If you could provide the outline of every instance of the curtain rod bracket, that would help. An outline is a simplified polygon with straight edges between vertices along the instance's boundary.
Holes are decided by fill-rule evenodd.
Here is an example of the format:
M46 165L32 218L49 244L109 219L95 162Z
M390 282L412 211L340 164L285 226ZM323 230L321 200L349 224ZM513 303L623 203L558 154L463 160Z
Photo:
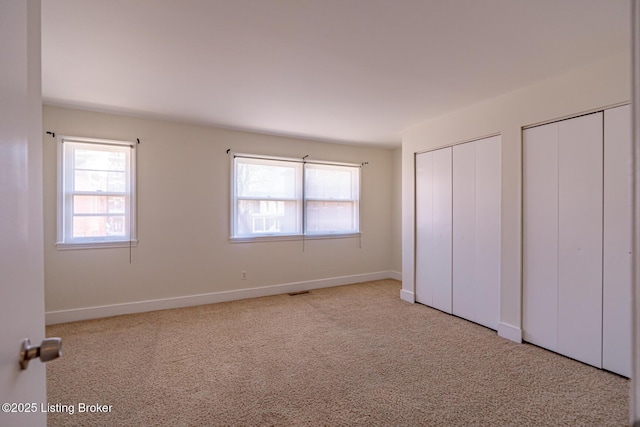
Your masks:
M140 139L138 138L136 138L137 144L140 144Z
M46 134L48 134L52 136L54 139L55 137L55 132L47 131Z
M226 152L228 155L230 153L230 149L227 149Z

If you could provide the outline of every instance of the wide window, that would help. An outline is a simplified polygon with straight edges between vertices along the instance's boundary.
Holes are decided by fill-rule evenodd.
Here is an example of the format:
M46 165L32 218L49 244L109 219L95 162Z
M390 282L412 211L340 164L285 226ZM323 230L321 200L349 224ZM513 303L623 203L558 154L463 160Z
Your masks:
M135 146L131 142L69 137L59 137L58 142L58 248L100 247L107 246L128 246L135 242Z
M232 157L231 238L241 239L248 238L287 236L318 236L359 234L359 187L360 165L341 164L236 154Z

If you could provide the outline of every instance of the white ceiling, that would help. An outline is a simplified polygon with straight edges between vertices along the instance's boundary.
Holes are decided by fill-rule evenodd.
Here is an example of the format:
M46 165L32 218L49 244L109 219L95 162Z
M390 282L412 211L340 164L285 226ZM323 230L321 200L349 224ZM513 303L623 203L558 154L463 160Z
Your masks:
M340 142L399 146L404 128L629 48L631 4L625 0L42 0L42 43L43 95L45 103L220 126L276 134Z

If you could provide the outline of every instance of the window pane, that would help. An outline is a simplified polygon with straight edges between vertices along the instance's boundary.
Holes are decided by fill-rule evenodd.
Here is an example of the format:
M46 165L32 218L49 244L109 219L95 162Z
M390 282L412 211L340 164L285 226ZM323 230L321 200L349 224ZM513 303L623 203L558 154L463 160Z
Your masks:
M114 149L106 149L100 150L94 149L76 148L74 158L75 169L101 170L104 171L126 171L126 154L123 150L125 149L118 147Z
M94 191L117 192L126 192L127 188L126 177L127 179L126 172L89 171L85 170L75 170L74 177L74 191Z
M357 169L353 167L330 166L320 165L306 165L305 175L306 183L305 191L308 198L353 200L358 198L358 190L356 178Z
M63 137L59 140L62 153L59 169L62 187L59 191L59 201L63 218L61 222L62 226L58 231L58 242L62 244L97 243L112 241L124 241L130 238L135 239L135 147L131 144L124 141L89 139L85 143L82 138Z
M301 165L289 162L267 161L253 161L249 162L244 159L236 159L236 191L238 197L272 198L276 199L289 198L296 198L299 192L298 173Z
M306 223L307 233L313 234L320 233L333 233L358 232L358 216L356 206L356 202L340 202L318 201L308 201L306 205L307 221Z
M126 198L123 196L105 196L83 195L75 195L73 198L73 210L75 214L113 213L125 213L125 208Z
M237 235L242 236L266 234L293 234L300 233L298 203L294 201L254 200L240 200L237 204Z
M72 238L93 237L107 237L116 236L123 237L126 235L125 220L125 216L73 216L73 229Z

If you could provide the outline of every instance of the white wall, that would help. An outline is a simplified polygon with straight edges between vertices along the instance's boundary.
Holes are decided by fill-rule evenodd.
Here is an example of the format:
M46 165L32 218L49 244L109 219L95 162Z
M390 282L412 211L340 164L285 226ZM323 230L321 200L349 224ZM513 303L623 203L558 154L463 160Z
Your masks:
M133 140L140 138L138 149L138 246L133 248L131 265L128 248L77 250L59 250L55 249L56 227L56 142L50 136L44 135L45 282L47 319L49 323L126 312L215 301L277 292L272 289L246 293L232 293L238 290L293 283L309 287L346 283L389 275L392 265L392 209L393 151L386 149L334 144L100 113L49 106L43 108L44 130L66 135ZM362 171L362 238L306 240L304 253L302 241L229 243L229 149L238 152L274 155L359 163L368 162ZM166 299L164 303L135 305L130 303ZM82 310L88 308L123 304L120 308ZM215 294L214 298L181 298L201 294ZM247 271L248 280L241 280L241 270ZM279 292L289 291L284 286Z
M521 329L521 185L522 127L630 101L630 60L628 52L620 52L589 65L467 108L423 123L407 129L403 134L402 155L402 217L403 289L400 297L413 302L415 268L414 261L414 153L420 152L475 139L488 135L500 133L502 137L502 236L501 261L501 300L499 333L516 341L520 339Z

